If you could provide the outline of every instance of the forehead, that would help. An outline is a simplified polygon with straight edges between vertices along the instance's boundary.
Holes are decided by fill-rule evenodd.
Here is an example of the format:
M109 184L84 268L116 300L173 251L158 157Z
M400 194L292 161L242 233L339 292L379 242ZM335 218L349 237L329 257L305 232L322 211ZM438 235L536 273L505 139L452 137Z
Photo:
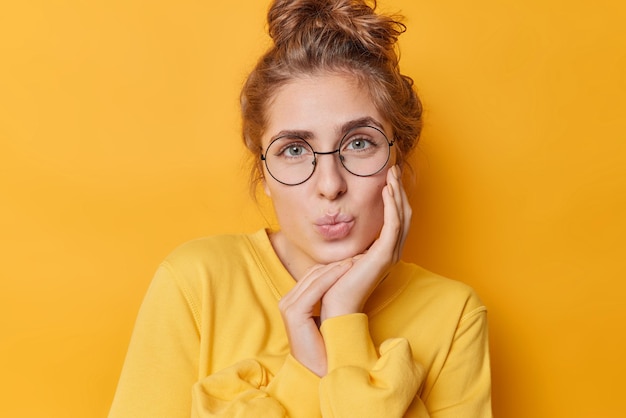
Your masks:
M347 124L356 120L363 120L367 118L377 122L388 132L388 125L376 107L367 89L354 77L344 74L323 74L293 79L278 89L269 103L266 114L267 126L262 140L265 145L282 130L299 130L312 132L313 137L323 137L335 135Z

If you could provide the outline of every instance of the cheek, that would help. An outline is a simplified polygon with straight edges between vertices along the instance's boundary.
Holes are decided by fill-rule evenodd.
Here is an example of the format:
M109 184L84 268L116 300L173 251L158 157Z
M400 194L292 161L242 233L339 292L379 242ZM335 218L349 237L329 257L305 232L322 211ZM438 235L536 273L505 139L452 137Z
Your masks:
M266 182L265 187L266 193L270 198L275 213L280 223L289 223L294 218L293 214L304 214L303 210L306 206L306 197L298 189L287 186L274 184L270 185Z
M383 173L379 173L375 179L376 181L370 193L371 195L370 199L377 201L381 206L383 203L383 199L382 194L383 189L386 185L386 175L387 177L386 171Z
M372 223L377 225L382 223L384 212L384 204L382 195L383 191L382 191L386 184L386 178L376 179L375 185L370 184L368 188L361 191L360 195L362 199L360 203L361 207L366 209L367 215L371 220Z

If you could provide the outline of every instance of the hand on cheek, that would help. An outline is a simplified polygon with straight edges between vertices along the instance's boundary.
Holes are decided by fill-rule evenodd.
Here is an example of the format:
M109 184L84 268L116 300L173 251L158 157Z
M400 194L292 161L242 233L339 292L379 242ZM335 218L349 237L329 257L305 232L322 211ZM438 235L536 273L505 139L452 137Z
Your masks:
M387 172L387 185L383 188L382 195L384 205L383 226L378 238L365 253L357 255L349 259L334 263L314 266L296 284L292 290L281 299L279 306L290 344L291 353L300 363L319 376L324 376L327 371L327 360L324 342L315 319L318 314L322 320L345 314L361 312L366 300L392 267L400 258L402 250L410 226L411 209L400 179L400 171L395 165ZM321 302L321 313L317 312Z
M392 267L400 258L410 225L411 215L411 208L400 179L400 170L396 165L387 171L387 184L383 189L382 196L384 204L384 223L378 239L372 244L367 252L352 259L354 262L349 270L338 280L333 284L323 296L321 316L322 320L332 317L352 313L361 312L366 300Z

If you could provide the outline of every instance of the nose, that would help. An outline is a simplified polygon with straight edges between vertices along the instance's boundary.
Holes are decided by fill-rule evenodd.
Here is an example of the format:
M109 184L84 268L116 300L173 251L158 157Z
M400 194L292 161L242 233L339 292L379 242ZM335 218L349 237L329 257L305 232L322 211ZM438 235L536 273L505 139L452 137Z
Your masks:
M312 180L316 182L316 187L319 195L327 199L332 200L336 199L345 193L347 189L347 185L345 177L348 173L342 166L339 155L338 150L333 152L317 153L315 172Z

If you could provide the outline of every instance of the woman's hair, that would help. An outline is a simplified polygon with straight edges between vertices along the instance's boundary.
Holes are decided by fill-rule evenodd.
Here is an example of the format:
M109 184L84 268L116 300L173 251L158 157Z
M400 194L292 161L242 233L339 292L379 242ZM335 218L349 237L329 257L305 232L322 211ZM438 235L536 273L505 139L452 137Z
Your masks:
M353 77L367 89L378 111L392 125L398 163L403 164L420 136L422 105L413 87L413 79L400 73L396 43L399 35L407 30L398 17L375 14L376 2L364 0L274 0L268 12L268 30L274 44L259 60L245 82L241 93L242 131L245 144L257 159L252 169L251 184L253 191L263 176L261 161L258 157L261 152L261 140L267 121L267 109L278 88L299 77L330 73L346 74Z

